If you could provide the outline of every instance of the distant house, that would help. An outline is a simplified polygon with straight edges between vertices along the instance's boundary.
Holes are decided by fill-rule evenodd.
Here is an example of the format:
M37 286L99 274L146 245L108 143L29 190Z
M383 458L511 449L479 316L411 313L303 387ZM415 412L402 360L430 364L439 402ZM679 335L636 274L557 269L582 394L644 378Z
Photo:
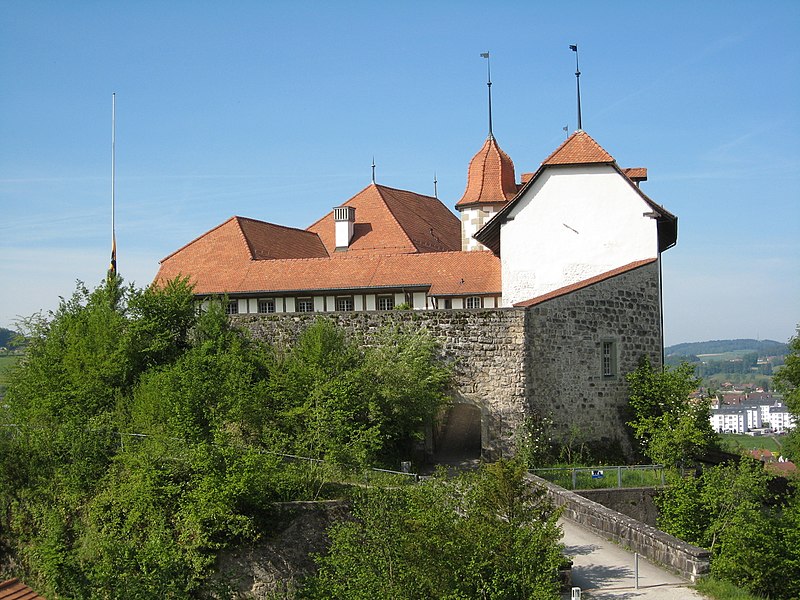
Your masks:
M721 406L718 408L710 410L710 418L713 429L719 433L746 433L754 429L761 428L761 414L758 407L734 406Z

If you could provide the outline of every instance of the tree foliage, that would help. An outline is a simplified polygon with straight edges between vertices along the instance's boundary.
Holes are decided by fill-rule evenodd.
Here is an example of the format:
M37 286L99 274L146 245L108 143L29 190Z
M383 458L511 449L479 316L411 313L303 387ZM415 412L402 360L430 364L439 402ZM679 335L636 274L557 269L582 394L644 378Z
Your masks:
M413 488L397 489L366 489L354 501L354 521L335 525L330 532L332 545L328 554L318 558L320 571L306 586L304 596L310 598L370 599L375 598L463 599L480 598L505 599L558 598L558 571L562 562L558 513L546 498L544 490L527 483L524 478L524 467L516 463L501 461L484 467L478 472L450 480L441 476Z
M783 393L786 406L794 417L796 426L789 434L783 445L784 454L796 461L800 460L800 326L798 326L797 333L790 341L790 352L787 356L784 364L775 376L775 383Z
M730 581L745 589L777 599L796 598L800 591L800 495L795 491L779 499L770 490L770 476L760 462L744 459L738 464L708 468L698 477L675 477L656 499L659 510L659 528L690 543L709 549L712 554L711 571L714 576Z
M674 368L666 367L661 371L652 368L646 357L638 368L626 376L629 386L629 405L634 417L629 422L642 453L656 463L672 466L690 461L718 445L717 436L711 427L708 401L703 399L690 399L690 394L698 387L700 380L695 377L692 366L685 363Z
M267 527L271 501L308 498L319 492L319 476L300 465L284 464L277 453L309 454L327 461L361 464L406 457L423 420L431 418L445 398L450 376L430 338L419 332L388 330L371 347L353 342L327 320L312 325L293 348L273 348L232 327L219 301L199 315L190 284L180 278L162 287L137 290L114 278L91 292L83 284L48 317L29 320L29 348L10 380L0 431L0 548L10 547L19 566L15 572L47 596L66 598L185 598L203 595L217 551L238 540L252 539Z

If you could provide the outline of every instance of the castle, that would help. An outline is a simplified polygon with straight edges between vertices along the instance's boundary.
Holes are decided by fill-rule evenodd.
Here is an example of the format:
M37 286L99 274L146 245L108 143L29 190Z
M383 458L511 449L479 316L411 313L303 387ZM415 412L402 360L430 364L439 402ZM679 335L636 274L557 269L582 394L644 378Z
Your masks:
M645 168L623 168L587 133L578 129L533 171L516 178L514 164L491 133L469 164L466 190L456 205L460 219L436 198L373 183L303 230L235 216L162 259L156 282L189 275L199 299L226 294L227 312L262 336L276 335L277 329L292 327L284 317L289 312L295 325L323 312L352 328L387 320L414 320L440 337L447 351L458 359L456 401L437 438L454 447L468 445L480 431L479 451L488 458L512 449L514 432L528 416L552 421L555 435L579 435L588 442L612 443L628 450L624 429L627 389L623 376L646 354L654 365L662 364L661 253L677 242L677 218L643 193L639 185L648 178ZM412 311L392 311L401 304Z

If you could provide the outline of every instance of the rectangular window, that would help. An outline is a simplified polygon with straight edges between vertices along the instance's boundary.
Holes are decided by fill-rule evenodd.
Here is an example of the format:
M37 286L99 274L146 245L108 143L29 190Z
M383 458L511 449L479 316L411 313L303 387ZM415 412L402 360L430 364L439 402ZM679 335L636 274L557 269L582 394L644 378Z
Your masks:
M452 299L450 298L446 298L444 302L444 308L447 309L452 309Z
M239 314L238 305L238 300L232 300L227 303L225 308L225 312L229 315L234 314Z
M378 310L392 310L394 307L394 300L393 296L379 296L377 299L377 306Z
M470 309L471 308L481 308L481 298L476 296L466 298L466 308Z
M336 297L336 311L343 311L348 312L354 310L354 304L353 297Z
M297 301L297 312L314 312L313 300L310 298L299 298Z
M258 313L275 313L275 303L274 299L267 299L265 300L258 300Z
M602 369L603 377L614 377L616 374L617 365L616 354L616 343L613 341L602 341Z

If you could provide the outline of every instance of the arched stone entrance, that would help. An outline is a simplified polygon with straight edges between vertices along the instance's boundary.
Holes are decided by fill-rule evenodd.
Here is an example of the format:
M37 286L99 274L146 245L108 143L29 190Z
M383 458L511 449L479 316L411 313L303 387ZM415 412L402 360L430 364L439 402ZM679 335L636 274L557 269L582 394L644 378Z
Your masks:
M436 462L451 462L477 459L481 457L482 445L482 413L481 408L475 405L463 403L455 403L445 413L435 439L434 458Z

